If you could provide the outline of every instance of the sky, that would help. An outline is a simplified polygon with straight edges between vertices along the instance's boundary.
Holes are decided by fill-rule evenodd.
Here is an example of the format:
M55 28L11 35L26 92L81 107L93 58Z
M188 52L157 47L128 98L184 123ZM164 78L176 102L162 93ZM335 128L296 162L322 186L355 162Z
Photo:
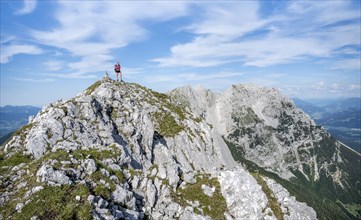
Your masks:
M114 64L119 61L122 67L123 79L127 82L134 82L160 92L166 92L177 87L187 85L198 85L221 92L233 84L246 83L276 88L289 97L297 97L303 99L324 99L350 97L360 97L361 83L360 73L361 47L361 10L360 1L345 0L299 1L278 0L252 1L80 1L62 0L1 0L1 83L0 105L29 105L42 106L60 99L64 100L75 96L102 77L106 71L115 79Z

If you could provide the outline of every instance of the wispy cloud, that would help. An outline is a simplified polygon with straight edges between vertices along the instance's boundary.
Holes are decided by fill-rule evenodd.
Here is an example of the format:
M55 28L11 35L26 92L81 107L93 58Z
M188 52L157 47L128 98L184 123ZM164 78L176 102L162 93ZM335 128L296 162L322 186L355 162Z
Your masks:
M65 65L65 62L60 60L50 60L43 63L43 64L46 68L47 70L52 71L58 71L63 69Z
M318 91L331 92L333 93L342 91L343 90L351 90L356 89L361 87L359 85L358 88L356 84L334 83L326 83L322 81L321 82L313 83L315 84L311 85L311 88L318 90Z
M146 39L149 33L141 24L141 22L152 20L157 21L163 21L178 17L186 14L188 2L157 2L147 1L143 2L134 1L130 2L114 1L86 1L79 4L75 4L70 1L59 1L57 10L55 14L55 19L59 22L60 26L49 31L41 31L35 30L31 32L32 37L41 44L58 48L64 50L79 59L79 61L69 63L68 67L73 71L83 73L87 72L104 71L104 67L111 65L116 59L113 54L115 50L124 47L130 43Z
M145 72L145 69L143 68L131 68L125 67L123 68L122 66L122 72L128 75L136 75L141 74Z
M97 78L98 76L94 74L78 73L46 73L42 74L38 74L41 75L51 77L52 79L56 78L71 79L84 79Z
M150 83L169 82L179 82L179 81L188 83L193 82L199 82L207 80L225 79L233 77L235 77L243 75L243 73L233 72L222 72L218 73L203 74L197 73L191 73L171 74L156 74L145 78L145 81Z
M0 38L1 36L1 39L0 44L4 44L10 42L16 38L14 36L8 35L1 33Z
M43 79L27 78L13 77L12 79L17 81L28 82L52 82L56 80L48 78Z
M23 15L31 13L36 7L37 3L37 0L24 0L24 4L23 8L20 9L15 12L16 15Z
M335 61L330 68L336 70L361 70L361 61L359 56L358 58L344 59L340 60L340 59Z
M169 56L156 58L151 61L159 62L159 66L187 66L194 67L217 66L224 63L237 62L245 66L256 66L261 67L285 63L290 63L308 60L312 58L331 58L334 50L349 45L360 45L360 35L359 10L351 6L350 1L290 2L283 15L276 14L263 18L259 13L259 2L254 1L246 2L242 1L237 3L227 4L219 4L205 3L205 14L200 21L184 29L196 35L191 41L175 45L171 47Z
M35 55L43 53L43 50L36 46L32 45L22 45L18 44L6 45L2 44L1 47L1 56L0 63L7 63L14 55L21 54L30 54Z
M350 90L356 90L360 92L361 90L361 85L359 84L350 84L348 88Z

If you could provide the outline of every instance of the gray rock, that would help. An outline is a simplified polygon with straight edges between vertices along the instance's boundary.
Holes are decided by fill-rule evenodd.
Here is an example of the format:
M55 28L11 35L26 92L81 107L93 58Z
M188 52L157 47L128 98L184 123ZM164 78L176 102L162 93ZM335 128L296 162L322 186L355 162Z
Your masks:
M224 197L226 201L229 213L236 219L262 219L265 215L262 211L266 208L268 201L264 193L261 188L257 183L255 179L247 172L241 168L239 169L221 172L219 174L218 178L221 188L221 192Z
M136 211L132 210L126 209L121 208L121 210L123 213L125 219L133 220L137 220L140 219L140 213Z
M19 213L20 213L24 205L24 203L18 203L15 208L15 210Z
M206 185L202 184L201 187L203 191L207 196L212 197L214 192L215 192L215 187L210 187Z
M17 187L19 189L25 187L27 184L27 182L22 182L18 184Z
M188 183L192 184L196 183L196 181L195 177L194 172L190 171L191 172L183 173L183 177L184 181L186 181Z
M95 199L94 195L89 195L87 199L87 200L89 203L93 203L94 199Z
M37 186L32 189L32 193L35 193L45 188L42 186Z
M202 216L197 214L192 211L188 211L186 210L180 217L179 219L182 220L210 220L212 219L208 216Z
M149 202L150 207L152 207L153 208L155 204L157 195L157 190L155 186L153 184L151 180L150 179L147 183L147 188L146 193L148 202Z
M136 209L136 199L131 191L129 191L118 185L116 185L116 190L111 193L111 195L114 201L118 203L122 206L125 206L129 208L127 209L134 210Z
M28 118L28 123L31 123L35 117L34 115L30 115Z
M92 159L85 159L82 163L82 167L84 167L84 171L89 175L96 171L97 169L95 161Z
M37 182L45 182L50 185L60 184L61 185L66 184L70 184L72 183L69 178L69 177L65 175L66 174L61 171L52 169L54 168L48 165L43 165L38 171L36 175L37 177Z

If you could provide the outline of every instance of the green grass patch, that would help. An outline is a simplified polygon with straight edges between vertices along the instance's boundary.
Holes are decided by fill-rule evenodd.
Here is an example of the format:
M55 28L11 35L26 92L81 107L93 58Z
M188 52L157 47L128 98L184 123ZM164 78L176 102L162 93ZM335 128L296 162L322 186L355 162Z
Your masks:
M4 155L3 154L0 158L0 167L7 166L12 166L10 167L16 166L22 163L27 163L31 161L31 156L29 155L25 155L20 152L16 152L15 154L10 157L5 159Z
M21 213L13 213L13 219L29 219L33 216L36 216L40 219L91 219L92 214L91 213L92 209L90 205L86 199L89 194L89 189L85 185L79 184L78 185L72 186L67 185L51 187L47 186L42 190L38 192L32 196L33 199L27 204L23 208ZM74 198L77 196L80 196L82 200L78 201Z
M195 122L199 123L202 122L202 118L200 117L195 117L197 118L192 118Z
M199 201L200 205L199 208L203 210L204 215L208 215L213 219L218 219L216 220L224 219L224 214L227 210L227 205L225 200L221 193L220 184L216 178L210 178L207 176L197 176L197 182L194 184L188 184L184 189L178 188L177 191L173 196L176 202L183 206L188 206L189 204L185 201ZM203 191L204 190L200 187L204 184L210 187L215 187L215 191L212 197L207 196Z
M172 114L168 112L155 112L157 113L153 114L153 120L156 124L157 129L158 129L160 134L165 137L173 137L175 136L183 130L184 130L184 127L178 124Z
M109 200L111 195L111 189L100 183L98 183L94 189L94 193L96 196L100 196L104 199Z
M127 170L129 171L129 172L132 177L136 176L140 176L144 173L143 172L142 170L135 170L132 168L131 168Z
M61 161L67 160L69 157L69 153L67 151L60 149L58 149L58 150L54 152L50 152L43 157L42 159L43 161L52 159L56 160Z
M101 81L98 81L96 82L86 89L86 93L84 94L89 95L93 92L95 92L93 91L101 85Z
M185 107L181 106L178 106L173 103L172 102L171 98L168 95L151 90L146 89L146 92L152 96L150 100L151 104L153 104L153 106L156 102L160 104L161 104L161 106L166 108L170 110L170 112L172 112L178 115L181 120L183 120L186 118L185 113Z
M111 117L114 121L115 120L118 118L118 109L114 108L113 110L112 108Z
M95 182L97 182L97 184L93 189L94 194L108 200L110 199L111 192L115 190L116 189L115 184L109 177L105 176L100 172L102 171L97 170L91 174L91 179ZM120 182L124 183L126 179L121 171L111 170L113 169L108 169L104 168L111 174L109 175L114 175L118 178ZM109 187L108 187L98 181L102 180L101 179L105 181L105 182L109 184Z
M101 160L111 158L115 159L121 155L121 150L117 148L113 145L112 146L111 144L110 149L102 150L96 148L86 149L88 150L80 149L74 150L72 153L75 158L80 159L85 159L89 158L97 160Z

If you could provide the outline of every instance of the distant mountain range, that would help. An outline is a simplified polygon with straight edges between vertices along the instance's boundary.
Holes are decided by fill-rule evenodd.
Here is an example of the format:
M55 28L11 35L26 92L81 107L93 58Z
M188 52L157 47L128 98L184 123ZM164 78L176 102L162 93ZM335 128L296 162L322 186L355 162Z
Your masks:
M34 115L34 116L40 111L40 107L30 106L14 106L6 105L8 106L0 107L0 144L12 135L10 134L15 131L22 126L28 123L28 120L29 116Z
M317 124L321 125L325 128L334 136L339 140L347 145L351 147L361 153L361 98L349 98L337 100L327 104L321 105L315 105L310 102L295 98L293 100L296 105L309 115L315 120Z

